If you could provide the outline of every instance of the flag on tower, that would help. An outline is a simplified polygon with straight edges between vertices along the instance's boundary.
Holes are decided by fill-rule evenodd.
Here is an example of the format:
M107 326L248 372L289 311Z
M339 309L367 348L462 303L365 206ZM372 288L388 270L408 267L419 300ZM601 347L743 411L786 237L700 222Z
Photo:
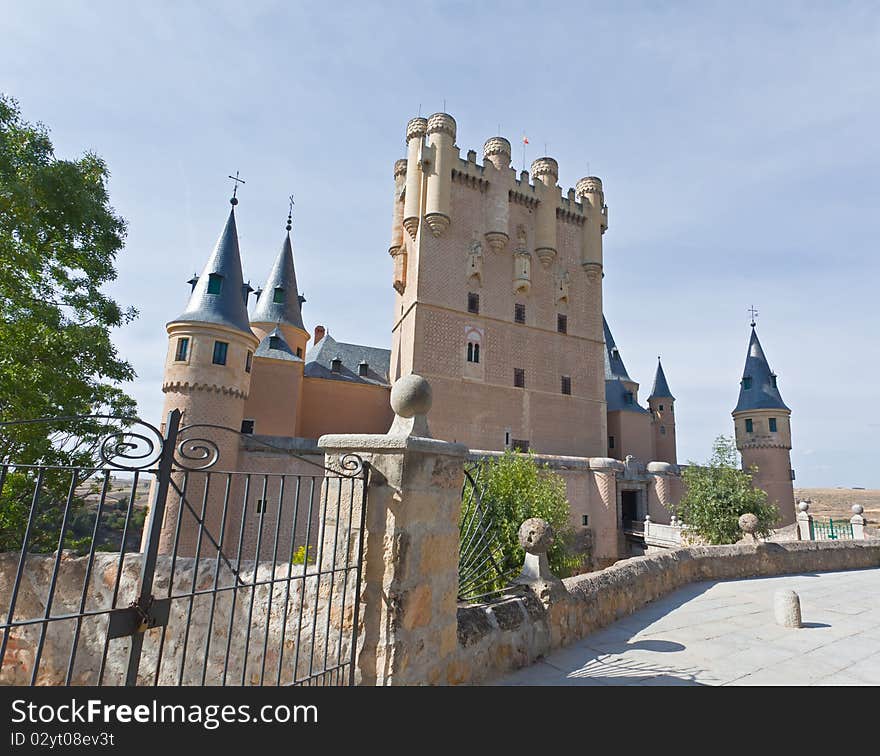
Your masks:
M528 139L524 134L523 139L523 144L529 144L529 140Z

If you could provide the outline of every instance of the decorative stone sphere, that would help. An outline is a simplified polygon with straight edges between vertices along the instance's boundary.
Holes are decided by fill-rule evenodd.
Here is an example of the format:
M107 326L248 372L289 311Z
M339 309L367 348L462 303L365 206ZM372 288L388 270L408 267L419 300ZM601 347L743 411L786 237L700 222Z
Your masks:
M416 374L410 374L399 379L395 382L391 390L390 401L391 406L396 415L405 418L409 418L419 415L426 415L432 406L432 391L429 382L421 376Z
M810 509L809 508L810 505L808 501L800 501L798 504L798 510L802 512L806 512Z
M554 539L552 527L548 522L540 518L530 518L523 522L518 532L519 542L525 551L531 554L539 554L546 553L552 544Z
M756 515L751 513L745 513L739 517L738 523L740 528L744 533L753 534L757 531L759 523Z
M854 515L860 515L863 513L864 509L862 505L858 504L854 504L853 506L852 504L851 511L852 511Z

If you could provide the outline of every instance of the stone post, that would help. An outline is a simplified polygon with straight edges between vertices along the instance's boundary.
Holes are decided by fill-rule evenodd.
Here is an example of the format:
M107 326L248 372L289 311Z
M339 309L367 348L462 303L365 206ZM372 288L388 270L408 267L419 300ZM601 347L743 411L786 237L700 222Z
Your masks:
M409 374L396 382L391 393L391 404L396 416L391 429L385 435L327 435L318 439L330 468L344 454L357 453L371 466L366 506L366 524L356 676L359 685L409 685L446 683L457 642L457 605L460 511L464 464L468 450L464 445L430 439L426 417L431 405L431 387L423 377Z
M865 537L865 531L864 531L866 520L862 514L864 510L862 506L858 504L855 504L851 507L853 514L851 521L853 540L863 540Z
M809 501L802 501L798 503L798 510L796 519L798 538L800 540L811 540L811 516L809 513Z

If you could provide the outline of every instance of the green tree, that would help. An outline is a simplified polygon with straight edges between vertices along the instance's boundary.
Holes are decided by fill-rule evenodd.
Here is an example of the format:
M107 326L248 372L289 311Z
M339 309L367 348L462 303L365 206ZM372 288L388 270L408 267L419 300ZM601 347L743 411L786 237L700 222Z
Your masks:
M746 513L754 513L758 519L758 535L767 536L779 520L778 508L768 501L766 492L754 487L752 471L745 471L739 468L737 451L733 439L722 435L715 439L711 459L704 466L692 462L681 472L687 493L674 508L678 517L697 535L711 544L735 543L743 536L738 524L739 517Z
M561 577L567 576L583 562L583 556L574 551L574 530L570 521L570 508L563 478L538 462L532 453L520 454L508 450L500 457L490 458L480 462L476 476L477 486L485 506L490 508L494 528L498 534L499 552L495 556L502 574L514 572L523 565L525 553L518 541L518 531L524 521L532 517L538 517L550 522L556 538L548 553L548 560L554 573ZM466 492L463 507L461 524L462 538L466 537L467 522L473 501Z
M122 307L101 289L116 277L115 261L125 239L126 225L109 204L107 185L109 174L105 161L90 152L75 160L56 158L46 126L25 121L15 100L0 94L0 421L95 414L133 415L135 403L118 385L135 377L132 366L118 355L109 332L128 323L137 315L134 309ZM95 462L98 441L108 429L108 421L85 420L0 427L0 459L19 463L87 466ZM7 476L0 499L0 549L19 548L34 488L29 476L19 468ZM40 494L39 525L31 541L37 548L54 547L50 524L56 520L57 501L66 499L70 477L47 472Z

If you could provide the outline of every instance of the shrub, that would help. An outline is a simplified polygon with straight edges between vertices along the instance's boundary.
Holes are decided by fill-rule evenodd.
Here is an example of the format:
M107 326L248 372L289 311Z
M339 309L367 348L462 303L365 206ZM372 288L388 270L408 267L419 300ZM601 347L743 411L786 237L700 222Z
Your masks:
M767 536L779 520L778 508L768 501L767 494L753 485L753 470L745 471L739 468L737 451L733 439L722 435L716 438L710 460L704 466L691 462L681 475L686 488L686 494L674 509L678 517L697 535L710 544L734 543L743 536L738 523L739 516L746 513L754 513L758 519L758 530L756 535Z

